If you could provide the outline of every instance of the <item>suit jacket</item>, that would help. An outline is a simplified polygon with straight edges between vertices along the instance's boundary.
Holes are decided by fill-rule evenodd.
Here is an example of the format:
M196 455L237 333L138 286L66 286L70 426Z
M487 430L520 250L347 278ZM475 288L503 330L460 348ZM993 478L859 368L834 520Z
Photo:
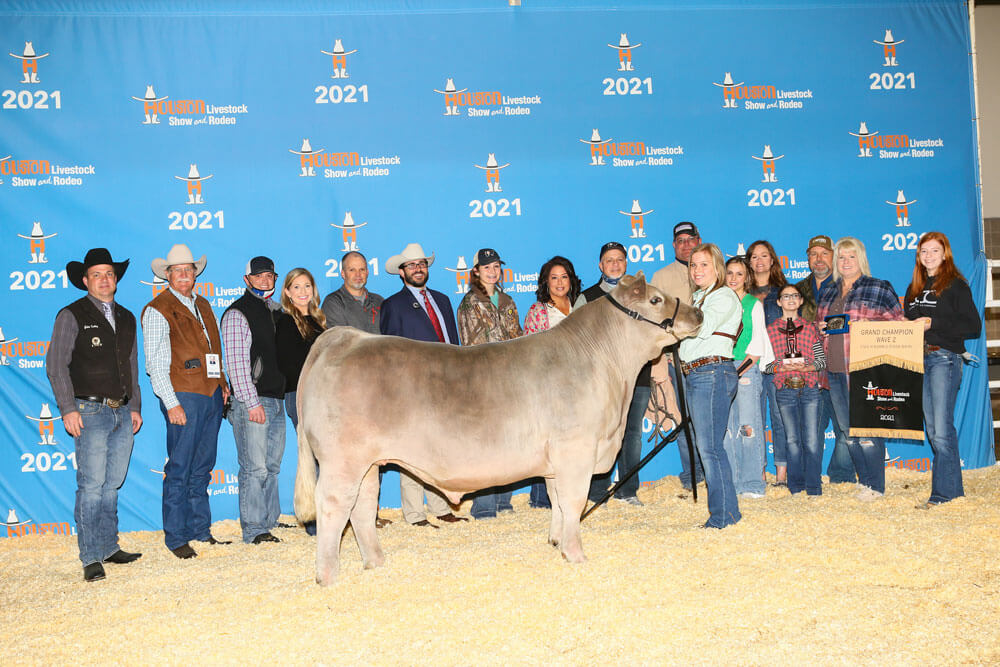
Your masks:
M423 306L405 285L401 290L383 301L380 314L380 333L388 335L395 335L421 341L438 342L438 337ZM428 288L428 292L438 307L444 320L441 324L445 327L450 341L454 344L459 344L459 340L454 313L449 299L445 294Z

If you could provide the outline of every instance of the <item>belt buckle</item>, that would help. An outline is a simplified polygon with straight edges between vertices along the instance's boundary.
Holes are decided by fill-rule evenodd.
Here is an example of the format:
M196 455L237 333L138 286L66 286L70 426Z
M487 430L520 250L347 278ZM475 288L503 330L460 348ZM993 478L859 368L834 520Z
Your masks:
M110 407L114 409L121 407L123 403L121 400L109 399L105 399L106 404Z
M792 377L788 377L785 381L785 386L791 389L795 389L795 390L803 388L805 385L805 380L801 377L794 376Z

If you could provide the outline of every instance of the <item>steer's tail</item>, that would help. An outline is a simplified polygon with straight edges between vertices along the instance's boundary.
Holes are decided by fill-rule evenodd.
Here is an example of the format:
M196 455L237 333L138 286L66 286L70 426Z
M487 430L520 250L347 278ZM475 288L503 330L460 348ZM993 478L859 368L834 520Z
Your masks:
M317 474L317 465L307 435L308 427L300 422L298 430L298 462L294 494L294 507L296 516L301 523L316 521L316 510L315 497Z

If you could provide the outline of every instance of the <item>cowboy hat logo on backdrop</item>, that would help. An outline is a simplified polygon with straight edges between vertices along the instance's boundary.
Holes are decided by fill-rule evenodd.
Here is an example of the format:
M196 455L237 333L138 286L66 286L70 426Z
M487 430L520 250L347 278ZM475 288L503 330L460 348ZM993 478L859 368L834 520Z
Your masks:
M343 248L343 252L355 251L359 251L359 247L357 243L357 230L361 227L366 226L368 222L355 223L351 211L346 211L342 226L331 222L331 226L342 230Z
M10 339L6 339L1 326L0 328L0 366L9 366L10 362L8 358L8 344L13 343L19 339L16 337Z
M58 235L57 233L45 234L39 221L34 221L31 230L30 235L26 236L20 233L16 234L21 238L29 240L30 264L41 264L49 262L46 256L46 240L54 237Z
M500 183L500 170L509 167L510 163L499 165L494 153L488 153L485 167L478 164L473 165L478 169L484 170L486 173L487 186L485 192L503 192Z
M0 366L11 366L11 358L18 358L17 367L23 369L45 367L45 358L51 341L20 341L18 336L6 340L2 327L0 327Z
M512 199L505 197L494 199L490 198L480 199L473 199L468 202L470 218L486 218L518 216L522 216L522 205L520 197ZM503 189L500 182L500 171L510 166L510 163L500 164L496 157L496 154L491 152L487 154L486 165L474 164L475 168L484 171L486 176L486 193L502 193Z
M469 92L468 88L457 89L453 78L447 78L443 91L435 88L433 92L443 95L445 106L444 116L460 116L459 106L466 107L467 115L471 117L512 116L531 115L531 106L541 104L541 95L506 96L497 90ZM499 108L481 108L490 106Z
M613 44L607 44L609 48L617 49L618 55L618 72L629 72L633 71L632 58L632 51L640 47L642 43L631 44L626 33L620 33L620 37L617 45Z
M31 523L31 519L20 519L15 509L11 507L8 507L8 512L5 521L0 521L0 525L10 528L14 528ZM8 537L11 537L10 532L8 532Z
M910 205L916 203L917 199L911 200L907 200L903 190L901 189L897 191L897 196L895 201L885 200L885 203L895 207L896 216L897 222L896 227L911 227L908 214Z
M166 116L170 126L186 126L209 125L215 126L236 125L237 115L249 113L247 104L236 104L218 105L206 103L203 99L172 100L168 95L157 95L153 84L147 84L143 97L132 96L133 100L142 102L144 116L143 125L161 125L160 116Z
M785 154L774 156L770 145L765 144L761 156L751 156L753 159L761 161L763 172L763 178L761 182L766 183L774 183L778 181L775 171L775 165L776 161L783 158Z
M590 139L579 139L580 143L589 144L590 166L599 166L606 165L605 157L610 157L612 167L667 166L673 165L676 158L684 154L684 147L680 145L672 146L655 146L649 145L644 141L622 141L616 142L611 138L602 138L598 128L593 128Z
M30 84L37 84L41 82L38 75L38 61L49 56L49 52L37 54L32 42L26 40L22 53L19 55L9 51L10 56L21 61L21 67L23 76L19 83Z
M445 267L445 270L455 273L457 288L455 294L466 294L469 290L470 268L466 262L465 256L458 256L455 267Z
M749 110L772 110L803 109L805 104L800 100L813 98L813 93L811 89L782 89L772 84L763 84L745 85L745 81L735 82L732 72L725 72L721 83L717 82L711 82L714 86L722 88L723 98L723 108L731 109L742 108Z
M401 165L400 155L363 155L357 151L325 152L323 148L313 149L309 138L303 138L300 150L288 149L291 154L299 155L299 177L315 177L317 167L323 167L323 178L380 177L390 175L392 166Z
M644 226L644 219L646 215L653 213L654 209L644 210L640 204L638 199L633 199L631 208L628 212L620 210L618 212L623 215L628 216L630 220L631 233L629 238L646 238Z
M347 60L346 56L356 53L358 49L353 49L346 52L341 39L335 39L333 50L329 51L321 50L321 53L332 56L333 66L333 70L332 79L345 79L349 78L347 71Z
M878 155L879 159L926 158L935 156L935 148L943 148L943 140L939 138L925 138L917 139L911 138L909 134L898 133L892 134L869 130L866 121L861 121L857 131L848 131L851 136L857 137L858 149L857 158L874 157L873 149L878 148Z
M0 520L0 526L6 527L6 538L24 537L28 535L76 535L75 527L71 527L68 522L59 522L36 524L29 518L21 518L15 508L7 504L6 520ZM32 464L26 463L22 470L31 467L30 471L42 471Z
M203 204L202 191L202 182L212 178L214 174L210 174L206 176L201 176L198 169L197 164L190 164L188 175L185 177L175 175L174 178L187 182L187 196L186 205Z
M96 171L94 165L68 165L50 164L49 160L43 159L13 159L8 155L0 159L0 174L11 176L11 187L62 186L81 186L85 182L82 177L94 175ZM41 179L36 176L47 176ZM0 184L4 183L0 178Z
M61 415L59 416L53 416L49 403L42 403L38 417L24 415L27 419L38 423L38 430L40 438L38 445L54 445L58 444L54 436L54 421L62 419Z
M894 67L899 66L896 57L896 45L901 44L906 40L895 40L891 29L886 28L883 40L873 40L874 43L882 46L884 61L882 67Z

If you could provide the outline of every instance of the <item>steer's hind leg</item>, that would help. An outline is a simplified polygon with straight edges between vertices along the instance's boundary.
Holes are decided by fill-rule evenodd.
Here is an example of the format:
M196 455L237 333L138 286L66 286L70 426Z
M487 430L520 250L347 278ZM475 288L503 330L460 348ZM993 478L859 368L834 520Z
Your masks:
M334 470L332 465L321 465L316 490L317 524L317 550L316 561L317 565L316 582L323 586L328 586L335 581L339 573L339 553L342 536L353 507L357 498L360 481L345 483L344 471Z
M545 484L551 507L551 517L548 541L552 546L559 547L562 536L563 516L559 501L555 480L551 478L545 478Z
M372 465L362 480L356 503L350 517L351 524L358 543L365 569L370 569L384 564L384 556L379 543L376 530L376 522L379 498L379 469L377 465Z

